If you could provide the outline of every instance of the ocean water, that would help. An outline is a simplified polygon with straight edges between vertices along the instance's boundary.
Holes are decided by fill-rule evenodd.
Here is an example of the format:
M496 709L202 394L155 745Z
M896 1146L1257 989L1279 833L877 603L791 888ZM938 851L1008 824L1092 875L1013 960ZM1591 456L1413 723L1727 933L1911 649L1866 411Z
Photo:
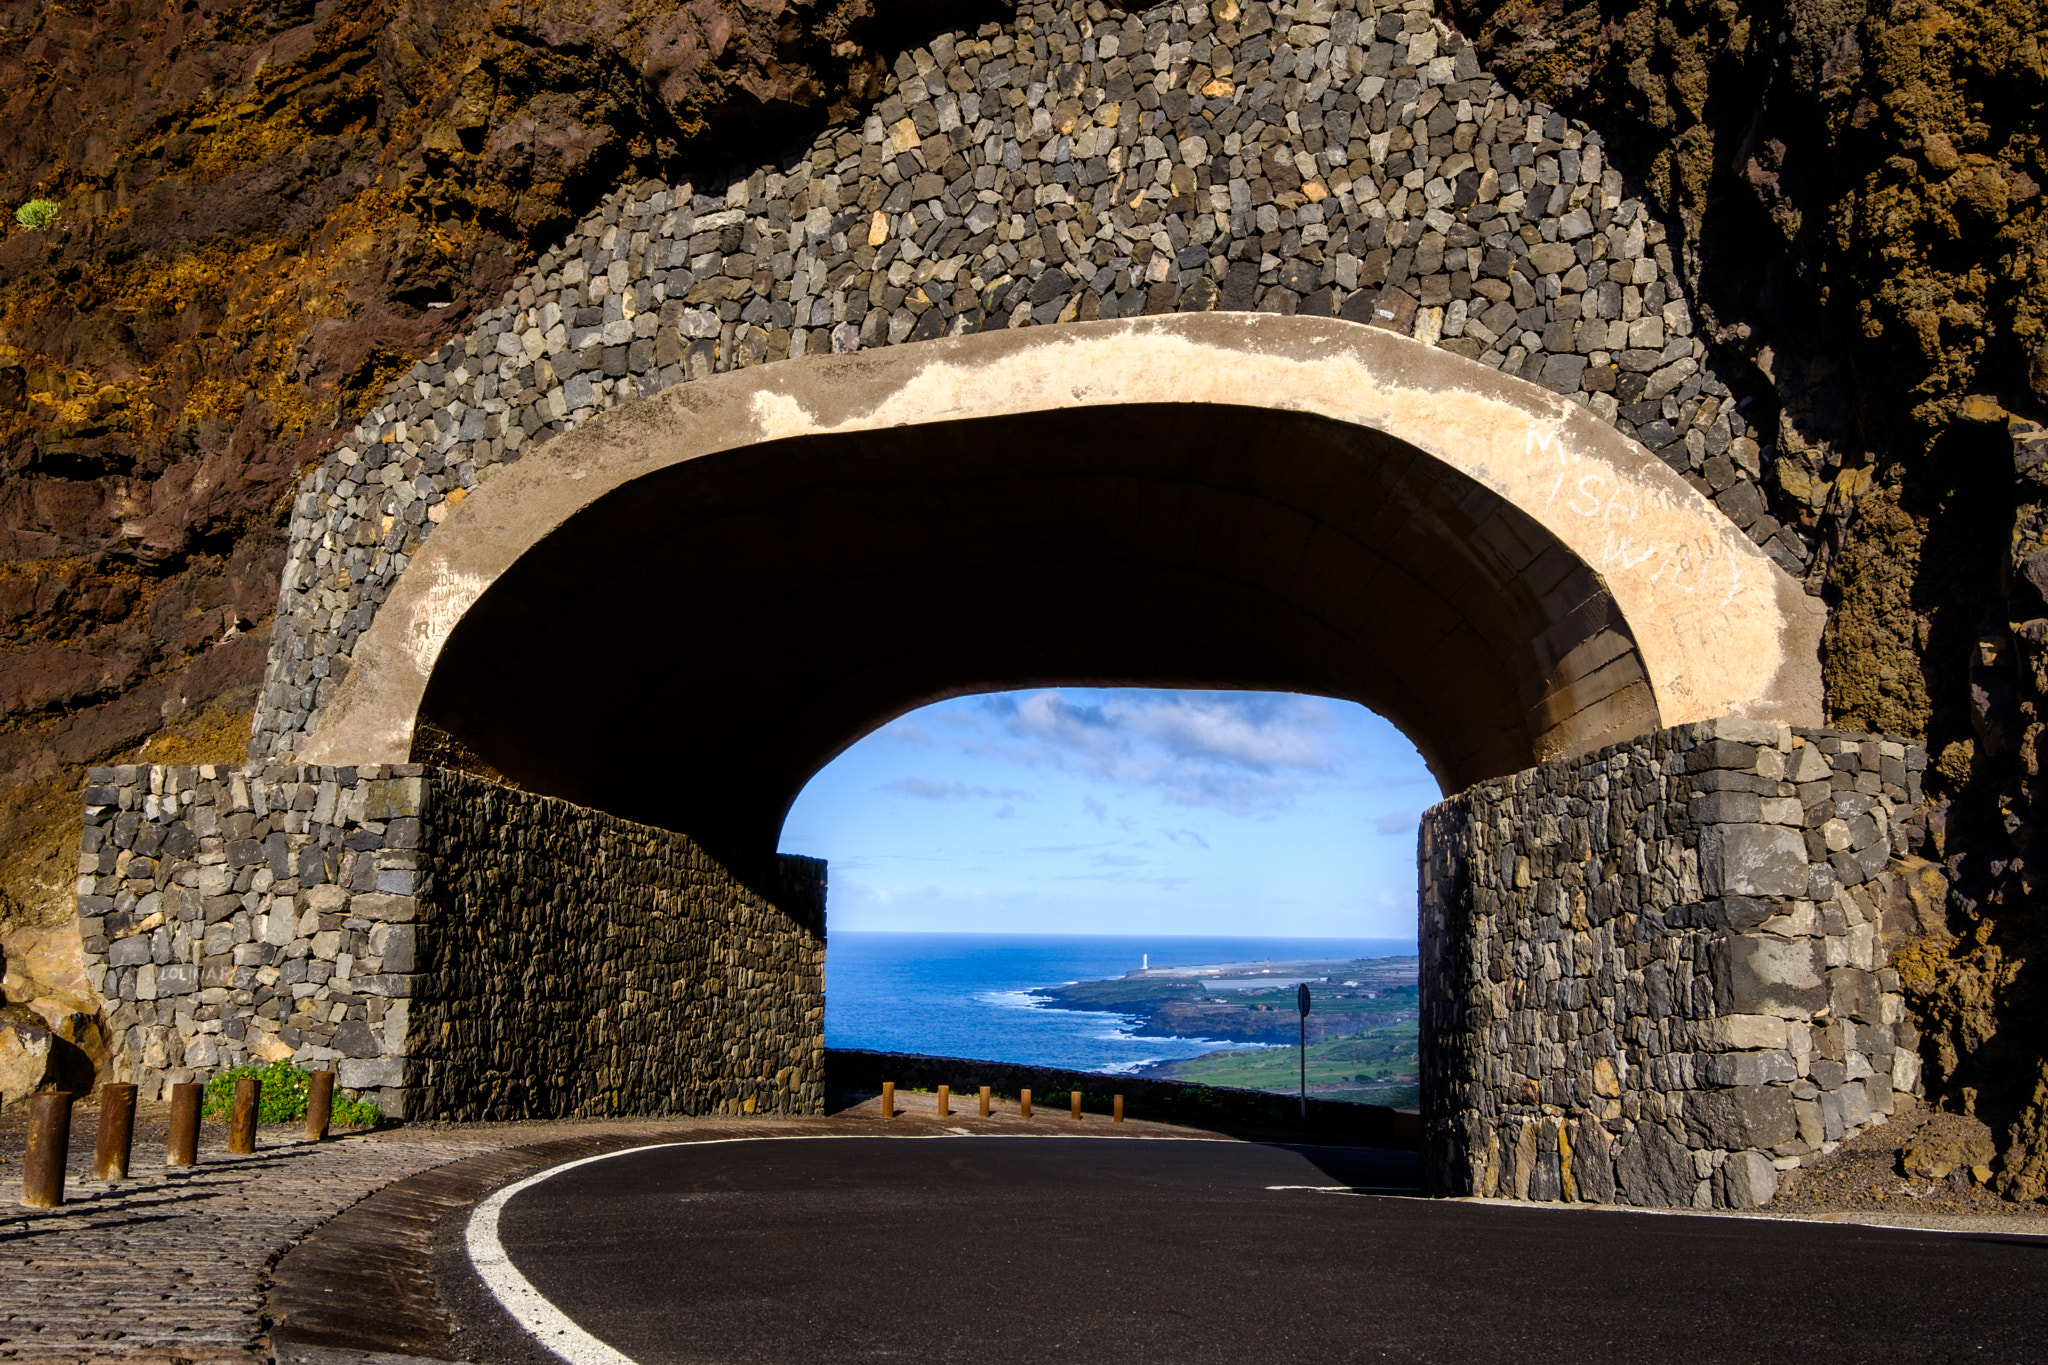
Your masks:
M1234 1046L1216 1039L1132 1037L1137 1020L1124 1015L1048 1009L1033 1003L1027 992L1038 987L1120 976L1138 967L1147 953L1154 968L1235 962L1323 960L1415 954L1416 941L1391 939L1087 936L832 932L827 943L825 1028L827 1045L1021 1063L1112 1073Z

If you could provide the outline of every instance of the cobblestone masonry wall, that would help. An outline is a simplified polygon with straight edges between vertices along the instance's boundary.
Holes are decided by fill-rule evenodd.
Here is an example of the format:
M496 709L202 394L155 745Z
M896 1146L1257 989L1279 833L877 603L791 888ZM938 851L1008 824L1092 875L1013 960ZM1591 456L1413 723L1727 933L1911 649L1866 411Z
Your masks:
M459 1120L636 1114L822 1113L825 863L782 856L772 900L741 882L687 837L437 769L428 821L431 896L411 1076L420 1111Z
M1888 739L1726 720L1675 729L1473 788L1426 813L1421 827L1425 1166L1434 1192L1667 1207L1756 1207L1772 1198L1781 1175L1892 1113L1920 1090L1916 1038L1885 955L1881 926L1902 822L1919 803L1923 750Z
M340 1084L402 1114L402 1057L417 970L420 813L425 781L421 768L303 769L281 765L252 770L206 766L126 766L91 770L86 796L78 904L88 975L105 1000L114 1080L135 1080L148 1100L169 1084L202 1078L219 1067L284 1058L335 1065Z
M786 914L738 882L686 838L420 765L353 768L102 767L90 773L77 897L88 975L105 1000L115 1079L137 1081L146 1099L223 1067L286 1058L336 1067L340 1084L396 1115L493 1118L816 1108L821 1092L823 863L782 859Z
M1220 2L1113 15L1101 6L1025 6L1010 25L945 35L899 58L883 99L861 127L828 130L799 157L711 186L645 184L616 194L481 317L473 333L413 367L301 488L251 761L287 754L348 669L353 648L395 580L448 509L521 454L603 409L717 371L825 351L840 352L974 330L1213 308L1315 314L1388 327L1567 394L1665 458L1797 577L1811 558L1807 544L1768 514L1756 484L1767 457L1696 337L1664 234L1587 128L1510 94L1482 70L1464 38L1430 18L1428 0L1377 9L1323 0Z

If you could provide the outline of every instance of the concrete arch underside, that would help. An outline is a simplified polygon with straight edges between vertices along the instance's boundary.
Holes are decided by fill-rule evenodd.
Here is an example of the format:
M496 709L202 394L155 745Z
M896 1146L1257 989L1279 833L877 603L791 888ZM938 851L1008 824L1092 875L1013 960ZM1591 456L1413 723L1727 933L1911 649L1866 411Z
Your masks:
M315 764L405 762L426 719L521 786L691 834L731 857L770 851L784 811L811 773L875 724L938 697L1009 685L1095 682L1295 689L1355 699L1391 717L1415 739L1447 790L1677 723L1731 713L1802 723L1818 717L1818 605L1664 464L1558 395L1385 332L1334 321L1212 314L963 337L871 355L806 359L708 379L604 416L551 443L461 504L399 580L303 751ZM670 776L639 781L653 753Z

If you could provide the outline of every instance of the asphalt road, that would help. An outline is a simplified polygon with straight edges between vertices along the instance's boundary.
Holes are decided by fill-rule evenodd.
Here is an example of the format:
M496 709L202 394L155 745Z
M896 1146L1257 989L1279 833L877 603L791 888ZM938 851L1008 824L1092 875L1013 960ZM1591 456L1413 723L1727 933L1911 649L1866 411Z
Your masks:
M1412 1184L1412 1155L1203 1141L952 1137L758 1141L642 1150L570 1170L512 1197L499 1219L502 1242L519 1272L577 1323L642 1365L694 1362L980 1361L1042 1357L1090 1362L1589 1361L2048 1361L2048 1238L1903 1232L1841 1225L1472 1204L1289 1188ZM469 1339L471 1359L490 1359L488 1328Z

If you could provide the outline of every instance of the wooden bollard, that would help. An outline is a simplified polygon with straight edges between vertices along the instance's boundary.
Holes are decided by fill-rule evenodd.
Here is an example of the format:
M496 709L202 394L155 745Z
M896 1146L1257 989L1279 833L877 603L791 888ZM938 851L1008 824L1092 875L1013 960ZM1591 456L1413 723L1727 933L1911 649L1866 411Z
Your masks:
M92 1176L97 1181L126 1180L130 1163L137 1088L135 1084L115 1083L101 1087L99 1113Z
M892 1118L896 1115L894 1096L895 1087L893 1082L883 1082L882 1087L882 1113L885 1118Z
M198 1083L182 1083L171 1086L171 1109L165 1160L166 1167L190 1167L196 1163L203 1086Z
M1072 1119L1079 1122L1082 1117L1082 1107L1083 1091L1073 1089L1070 1093L1070 1106Z
M69 1092L45 1092L32 1096L29 1134L23 1166L22 1204L34 1208L55 1208L63 1205L72 1097Z
M940 1084L937 1088L937 1112L940 1117L950 1117L950 1086Z
M989 1118L991 1111L991 1087L984 1085L979 1088L979 1113L981 1118Z
M333 1093L336 1077L332 1069L311 1072L304 1136L307 1142L318 1142L324 1140L331 1123Z
M1113 1095L1113 1122L1120 1123L1125 1122L1124 1097L1121 1093Z
M1022 1088L1020 1092L1020 1117L1029 1120L1032 1116L1032 1091L1028 1088Z
M238 1079L236 1083L227 1149L230 1154L247 1155L256 1151L256 1129L261 1097L261 1081L254 1077L246 1076Z

